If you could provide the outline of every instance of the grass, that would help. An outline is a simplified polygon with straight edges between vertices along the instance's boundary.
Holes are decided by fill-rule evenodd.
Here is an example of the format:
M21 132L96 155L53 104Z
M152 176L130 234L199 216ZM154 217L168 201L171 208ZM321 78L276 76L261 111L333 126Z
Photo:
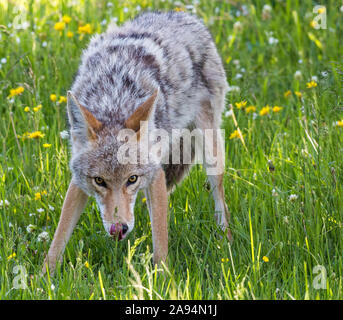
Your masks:
M136 225L127 242L115 243L106 236L94 201L90 201L67 246L63 261L54 277L40 275L42 264L57 225L61 208L70 178L68 142L59 133L66 129L66 102L56 103L70 87L77 68L82 49L87 46L90 35L77 33L78 26L89 23L93 33L104 31L111 18L116 17L118 25L145 9L173 9L177 6L170 1L115 1L111 6L109 1L28 1L18 11L20 1L0 1L0 115L0 202L0 299L294 299L342 299L343 206L342 179L343 158L342 153L343 129L338 121L343 118L342 101L342 47L339 40L343 37L342 12L337 1L326 0L327 28L316 30L310 23L315 18L313 1L194 1L197 13L210 28L224 62L231 90L227 96L227 110L233 105L234 119L227 111L223 117L226 140L226 163L225 184L234 240L232 246L219 237L213 217L213 203L206 185L206 178L200 167L194 167L190 175L170 197L169 224L169 267L154 268L151 261L152 245L148 212L142 196L138 197L135 210ZM63 31L58 31L53 28L64 14L73 18ZM243 135L245 147L239 138L229 138L236 128L234 117ZM283 107L279 112L259 113L265 105ZM25 138L25 132L41 131L44 136L36 139ZM10 89L24 87L24 92L9 99ZM191 12L189 0L176 5ZM316 267L320 265L326 276L316 287L321 274ZM13 27L26 21L29 25L19 31ZM235 102L248 101L245 108L237 109ZM314 75L317 87L306 88ZM246 112L246 106L256 106L255 114ZM269 3L273 7L269 15L264 5ZM57 94L57 101L51 101L50 94ZM49 239L41 239L44 231L48 233ZM67 30L74 32L73 37L67 38ZM40 104L42 108L36 112L32 109ZM301 98L294 93L301 92Z

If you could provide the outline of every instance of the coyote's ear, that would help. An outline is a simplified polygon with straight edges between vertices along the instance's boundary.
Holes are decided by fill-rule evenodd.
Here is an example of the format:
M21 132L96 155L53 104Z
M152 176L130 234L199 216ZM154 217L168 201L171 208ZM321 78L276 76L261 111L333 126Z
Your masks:
M143 134L142 133L141 122L143 122L147 125L145 126L146 128L148 123L153 118L155 102L156 102L158 94L158 90L156 90L148 99L137 108L134 112L125 122L125 124L126 128L131 129L137 132L138 136Z
M98 131L102 128L102 123L95 118L91 112L81 105L73 94L68 90L67 97L67 106L69 122L71 127L71 131L72 135L81 140L94 140Z

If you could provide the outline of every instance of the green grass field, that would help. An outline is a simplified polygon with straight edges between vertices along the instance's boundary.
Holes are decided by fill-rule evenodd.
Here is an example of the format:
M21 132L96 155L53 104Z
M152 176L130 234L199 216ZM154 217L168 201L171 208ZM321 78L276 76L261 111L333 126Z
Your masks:
M343 299L343 209L343 120L343 45L343 10L340 1L323 1L324 7L314 14L315 2L294 0L276 1L150 1L76 1L8 1L0 0L0 260L0 299ZM151 9L193 11L205 21L212 33L224 63L230 87L222 125L225 130L226 158L225 184L234 241L232 245L219 238L213 215L214 206L204 173L198 165L169 198L169 268L153 267L151 231L148 212L142 193L137 199L135 210L136 224L127 241L116 243L106 235L95 202L90 200L67 246L63 261L54 277L40 275L44 257L52 240L70 178L68 141L61 132L66 130L66 103L64 99L77 70L81 52L87 45L92 34L103 32L112 18L120 25L140 12Z

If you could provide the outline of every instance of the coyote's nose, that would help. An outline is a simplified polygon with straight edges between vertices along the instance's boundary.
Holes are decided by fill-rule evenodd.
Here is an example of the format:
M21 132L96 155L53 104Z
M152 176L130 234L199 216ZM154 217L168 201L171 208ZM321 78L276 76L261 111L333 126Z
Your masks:
M116 224L112 224L110 228L110 235L113 236L114 239L118 240L122 240L125 236L126 233L128 229L128 225L127 224L117 223Z

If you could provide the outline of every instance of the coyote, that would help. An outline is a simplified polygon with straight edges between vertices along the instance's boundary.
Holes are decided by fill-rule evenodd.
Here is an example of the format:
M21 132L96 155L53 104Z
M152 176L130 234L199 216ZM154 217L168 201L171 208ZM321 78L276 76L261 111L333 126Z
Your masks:
M152 129L162 129L170 133L174 129L214 130L216 138L212 144L205 143L203 149L204 155L210 151L217 155L217 174L209 174L210 164L204 163L215 202L215 215L217 223L231 241L231 233L228 226L229 214L224 198L223 179L225 152L221 134L216 133L221 123L221 116L225 103L225 96L228 86L222 62L209 31L199 19L192 15L182 12L149 12L140 15L120 27L110 26L105 33L94 36L83 53L79 69L71 89L68 93L67 112L70 126L71 148L72 155L70 163L72 178L65 198L59 223L44 263L43 272L49 267L50 274L54 272L57 260L62 260L62 254L89 196L94 196L98 205L105 230L115 240L124 240L134 227L134 208L137 192L144 189L151 222L154 263L166 262L168 247L168 230L167 221L168 195L175 184L181 181L194 162L187 163L181 159L180 163L160 163L152 161L122 164L118 160L117 153L121 146L129 141L142 141ZM131 136L123 141L116 139L123 129L132 131ZM194 161L193 146L189 152ZM179 144L181 151L186 148Z

